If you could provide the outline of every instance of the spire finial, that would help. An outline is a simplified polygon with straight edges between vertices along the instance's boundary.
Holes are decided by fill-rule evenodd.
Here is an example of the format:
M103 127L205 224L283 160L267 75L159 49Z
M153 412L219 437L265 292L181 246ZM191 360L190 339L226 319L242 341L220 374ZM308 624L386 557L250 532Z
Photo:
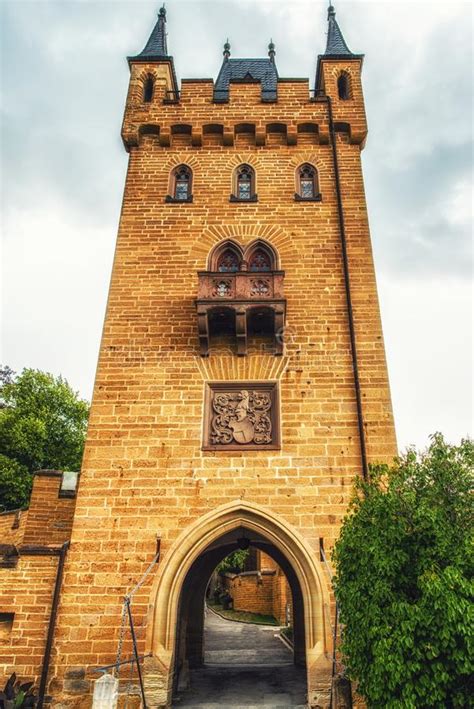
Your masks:
M229 58L231 54L230 49L231 46L229 42L229 41L228 37L226 41L224 44L224 52L223 50L224 61L228 61Z
M165 22L166 20L166 10L164 2L162 6L159 10L158 16L164 18Z
M271 62L274 62L275 54L276 54L275 49L275 45L273 42L272 37L268 46L268 53Z
M336 14L335 9L331 2L329 2L328 11L328 21L331 17L334 18L335 18Z

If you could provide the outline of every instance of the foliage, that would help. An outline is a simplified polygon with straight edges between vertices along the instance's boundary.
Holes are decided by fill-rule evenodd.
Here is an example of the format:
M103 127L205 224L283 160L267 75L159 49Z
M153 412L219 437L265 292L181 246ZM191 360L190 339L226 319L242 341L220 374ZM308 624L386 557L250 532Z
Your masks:
M37 698L33 689L34 682L29 682L21 684L18 680L14 672L8 680L4 688L3 692L0 692L0 709L29 709L36 706Z
M369 482L358 482L349 516L345 518L333 557L336 568L335 588L343 626L342 653L349 675L358 682L358 691L373 709L420 709L469 706L471 691L468 680L474 668L473 647L473 558L472 553L474 524L473 481L474 443L466 439L457 447L448 445L439 433L432 437L429 449L419 456L412 449L392 467L372 466Z
M27 467L16 461L4 455L0 454L0 505L5 509L14 509L27 506L30 495L32 483L32 478Z
M79 398L64 379L38 370L26 369L17 377L8 367L0 370L0 453L2 457L0 464L0 508L13 509L24 505L30 487L25 481L25 469L30 473L42 468L80 470L88 415L88 403Z
M218 565L216 569L218 573L222 573L231 572L236 573L240 572L244 569L246 561L250 553L248 549L246 550L238 550L230 554L223 559Z

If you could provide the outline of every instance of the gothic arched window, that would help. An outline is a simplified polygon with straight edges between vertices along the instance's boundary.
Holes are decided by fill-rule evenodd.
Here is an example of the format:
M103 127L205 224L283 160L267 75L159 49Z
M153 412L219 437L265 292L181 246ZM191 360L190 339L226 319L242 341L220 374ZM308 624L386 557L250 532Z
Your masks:
M188 201L191 199L192 175L191 169L185 165L181 165L174 169L173 178L173 199L179 201Z
M143 101L147 103L152 101L154 92L154 79L152 75L148 75L145 80L143 90Z
M249 258L248 265L248 270L254 272L267 272L272 270L272 260L269 253L262 248L257 248L251 254Z
M348 100L351 98L351 94L350 79L349 75L345 72L342 72L338 78L337 83L338 93L339 99L344 100Z
M240 255L232 248L230 247L223 250L217 259L217 271L222 272L236 272L240 270Z
M208 259L208 269L212 272L239 272L242 268L243 252L239 245L235 242L231 240L226 240L217 245L211 252Z
M316 171L310 164L304 164L299 169L299 193L302 199L313 199L316 195L315 183Z
M235 172L234 177L233 196L232 194L231 199L239 201L256 201L255 186L255 173L252 167L247 164L245 164L238 167Z
M315 167L309 163L305 163L298 168L296 179L296 187L297 191L295 195L295 200L309 200L318 201L322 198L319 193L318 178L317 171Z

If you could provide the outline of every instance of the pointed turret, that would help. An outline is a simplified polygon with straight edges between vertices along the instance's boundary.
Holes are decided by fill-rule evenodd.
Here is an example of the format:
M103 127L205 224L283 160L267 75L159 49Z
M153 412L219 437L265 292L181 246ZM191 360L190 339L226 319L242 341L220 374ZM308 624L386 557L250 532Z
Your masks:
M353 53L348 46L337 21L334 7L331 3L328 8L328 29L325 53L318 56L315 87L315 95L316 99L328 97L331 102L336 131L348 133L350 142L359 144L363 147L367 133L367 128L361 80L361 73L364 55Z
M173 57L168 54L166 26L166 11L164 5L159 10L157 21L144 48L139 54L127 57L128 62L132 71L131 82L131 87L141 88L136 81L148 82L148 91L144 90L144 102L149 103L155 100L174 99L178 96L178 85L174 65ZM148 72L144 80L143 71ZM137 93L137 100L142 101Z
M345 41L336 19L336 15L334 7L331 4L328 8L328 32L325 56L329 55L334 57L345 56L354 56L352 52L349 49Z
M163 4L159 11L158 18L155 26L145 47L138 56L150 58L164 57L168 56L166 32L166 10Z
M336 14L334 6L331 3L328 8L328 29L325 53L318 56L316 79L316 93L320 92L322 88L322 60L341 60L350 61L354 60L362 62L364 54L354 54L348 47L338 23L336 19Z

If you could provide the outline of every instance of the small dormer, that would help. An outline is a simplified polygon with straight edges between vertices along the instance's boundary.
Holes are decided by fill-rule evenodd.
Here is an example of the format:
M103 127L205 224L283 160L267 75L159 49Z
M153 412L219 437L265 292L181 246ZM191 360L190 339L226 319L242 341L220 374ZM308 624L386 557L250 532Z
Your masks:
M272 41L269 45L269 58L254 58L230 59L230 45L228 41L224 44L224 59L214 89L214 102L219 103L228 103L230 83L255 83L261 86L261 102L273 102L277 100L278 86L278 73L275 62L275 47Z
M230 239L219 244L211 251L208 261L208 270L198 272L198 296L196 303L201 356L208 356L213 338L225 336L234 342L239 356L246 356L249 338L262 338L262 343L271 343L271 347L275 355L281 355L283 351L283 331L285 323L286 303L283 290L284 280L284 272L279 269L278 253L271 245L260 239L243 248L234 240Z

